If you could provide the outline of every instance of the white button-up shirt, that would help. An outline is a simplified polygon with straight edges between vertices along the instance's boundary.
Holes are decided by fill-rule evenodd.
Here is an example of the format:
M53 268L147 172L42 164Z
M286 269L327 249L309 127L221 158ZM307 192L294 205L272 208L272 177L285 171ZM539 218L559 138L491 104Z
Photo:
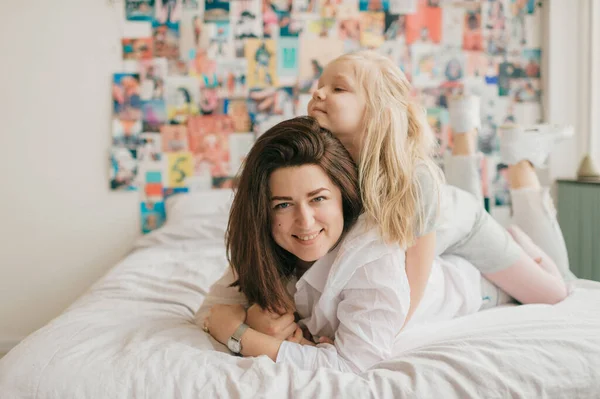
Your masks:
M300 345L285 340L280 347L276 362L291 362L305 369L332 368L342 371L361 372L381 361L391 358L394 344L403 325L410 306L410 290L405 268L405 251L396 244L390 245L383 243L375 229L368 230L362 216L357 224L338 247L316 262L300 279L293 287L287 287L294 295L296 309L302 318L302 322L315 337L326 336L335 339L334 345L320 344L315 347ZM475 312L481 307L480 272L462 258L449 256L435 259L422 301L406 327L430 321L448 319Z
M281 344L276 361L292 363L304 369L313 370L323 367L354 373L361 372L380 362L391 358L394 345L404 323L410 304L410 290L405 269L405 251L396 244L389 245L384 243L375 229L368 229L362 216L353 228L336 248L313 264L297 282L292 281L287 288L294 297L297 310L301 317L301 321L315 337L325 336L335 339L334 345L320 344L315 347L302 345L286 341ZM406 327L431 321L444 320L475 312L481 307L480 272L465 260L454 256L436 257L421 303ZM235 280L230 269L223 278L213 287L197 315L197 321L201 326L207 310L216 303L246 303L244 296L235 288L227 286Z

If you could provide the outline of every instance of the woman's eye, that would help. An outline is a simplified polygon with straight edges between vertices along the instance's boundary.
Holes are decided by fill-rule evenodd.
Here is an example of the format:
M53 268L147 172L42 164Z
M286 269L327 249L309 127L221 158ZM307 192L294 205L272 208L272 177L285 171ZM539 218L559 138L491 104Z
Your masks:
M333 89L335 90L333 91L338 92L343 92L344 90L343 88L337 87Z
M321 202L327 199L323 196L320 196L313 199L313 201L317 202Z
M287 203L281 203L276 205L275 205L274 209L276 210L285 209L291 204Z

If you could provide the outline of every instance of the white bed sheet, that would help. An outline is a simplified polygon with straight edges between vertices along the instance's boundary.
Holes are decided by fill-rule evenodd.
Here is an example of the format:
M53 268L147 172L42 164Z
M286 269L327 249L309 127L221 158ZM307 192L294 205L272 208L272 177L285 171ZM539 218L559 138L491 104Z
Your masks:
M210 287L222 274L226 266L222 237L226 214L179 221L140 239L134 252L115 267L60 316L27 338L0 360L0 398L78 398L137 398L292 397L487 398L600 398L600 283L580 280L567 300L555 306L533 305L492 309L457 319L412 328L404 333L395 357L358 376L325 369L313 372L299 370L292 365L276 364L266 357L244 359L229 355L194 324L194 316Z

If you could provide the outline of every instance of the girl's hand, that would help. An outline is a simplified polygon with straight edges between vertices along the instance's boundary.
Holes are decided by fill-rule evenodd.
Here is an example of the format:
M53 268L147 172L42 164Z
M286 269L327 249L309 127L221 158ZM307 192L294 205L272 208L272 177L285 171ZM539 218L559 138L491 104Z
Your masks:
M326 343L332 345L334 345L334 340L331 339L327 337L323 336L319 338L319 343Z
M296 343L301 345L305 345L316 346L314 343L304 338L302 328L298 327L297 327L294 333L288 337L287 336L287 341Z
M281 315L262 309L259 305L255 304L248 309L247 314L246 323L254 330L267 335L283 340L294 334L297 327L293 313L286 313Z
M234 305L218 304L211 308L204 322L204 330L214 337L218 341L225 345L235 331L246 319L246 311L242 305Z

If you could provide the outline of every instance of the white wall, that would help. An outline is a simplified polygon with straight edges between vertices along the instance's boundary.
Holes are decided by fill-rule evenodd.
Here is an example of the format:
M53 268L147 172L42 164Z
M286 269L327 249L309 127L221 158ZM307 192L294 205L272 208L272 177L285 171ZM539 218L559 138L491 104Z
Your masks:
M5 217L0 228L0 351L37 329L58 314L128 252L139 230L138 198L136 193L113 193L109 191L107 178L111 112L110 89L111 74L120 67L118 9L123 3L106 0L28 0L10 2L2 6L0 33L0 131L2 154L0 158L0 209ZM545 81L545 114L550 122L580 124L577 98L580 88L577 80L579 48L578 43L580 11L578 5L582 0L548 0L545 12L552 25L561 29L547 29ZM573 176L585 143L579 138L562 147L553 158L550 171L552 176Z
M111 193L108 189L108 159L111 107L110 93L111 73L120 66L119 35L115 7L122 7L122 2L114 6L107 0L30 0L2 2L0 32L0 131L2 155L0 159L0 208L3 218L0 228L0 350L36 330L58 314L129 251L140 228L137 193Z
M563 143L554 151L550 159L549 170L550 178L574 178L583 155L589 151L588 137L590 112L596 113L598 111L590 109L588 100L590 83L590 71L586 63L589 59L589 45L591 33L589 21L590 4L598 0L546 0L543 8L545 17L543 61L545 67L542 76L544 83L544 113L546 121L553 123L570 124L574 126L576 134L574 139Z

